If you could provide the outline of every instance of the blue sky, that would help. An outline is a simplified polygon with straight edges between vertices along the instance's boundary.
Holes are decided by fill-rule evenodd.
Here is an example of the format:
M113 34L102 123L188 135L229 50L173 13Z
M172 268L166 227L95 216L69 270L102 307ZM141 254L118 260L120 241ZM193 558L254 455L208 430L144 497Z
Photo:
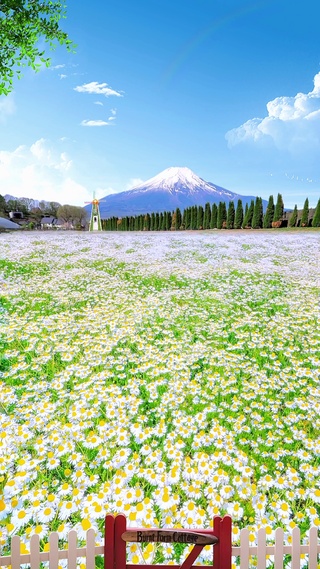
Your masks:
M171 166L186 166L206 180L244 195L258 195L264 198L281 191L286 207L302 206L305 198L314 206L320 196L320 76L319 1L265 0L126 0L79 2L69 1L63 27L78 46L74 55L59 47L52 53L52 66L36 74L26 68L12 95L0 98L0 193L82 205L95 191L99 198L113 192L123 191Z

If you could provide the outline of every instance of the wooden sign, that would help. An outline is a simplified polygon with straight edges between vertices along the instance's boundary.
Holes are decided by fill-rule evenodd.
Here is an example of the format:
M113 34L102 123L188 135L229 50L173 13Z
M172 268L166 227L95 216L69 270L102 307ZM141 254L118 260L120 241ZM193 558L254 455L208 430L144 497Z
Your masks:
M190 531L180 530L170 530L162 529L164 530L153 529L151 530L125 531L121 536L124 541L129 542L144 542L179 543L185 544L204 545L213 545L218 542L218 538L214 535L198 533Z

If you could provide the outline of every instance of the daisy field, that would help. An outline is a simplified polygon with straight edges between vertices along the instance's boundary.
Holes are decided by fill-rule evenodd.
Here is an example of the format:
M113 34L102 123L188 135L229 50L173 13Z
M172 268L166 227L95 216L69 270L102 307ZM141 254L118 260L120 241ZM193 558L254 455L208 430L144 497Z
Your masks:
M21 535L24 551L28 551L31 536L36 533L45 549L50 531L58 531L62 544L73 527L84 540L87 530L92 527L101 541L105 513L125 513L130 526L153 527L210 528L214 515L231 514L235 544L241 527L249 528L254 542L256 530L264 526L271 541L276 527L284 527L287 543L293 528L298 525L304 536L311 526L320 526L320 393L319 389L320 351L320 232L268 232L110 233L40 232L2 234L0 244L1 368L0 383L0 552L8 552L12 535ZM147 544L144 553L145 560L179 561L182 547ZM141 561L141 550L134 544L128 548L130 562ZM211 548L204 548L200 561L210 560Z

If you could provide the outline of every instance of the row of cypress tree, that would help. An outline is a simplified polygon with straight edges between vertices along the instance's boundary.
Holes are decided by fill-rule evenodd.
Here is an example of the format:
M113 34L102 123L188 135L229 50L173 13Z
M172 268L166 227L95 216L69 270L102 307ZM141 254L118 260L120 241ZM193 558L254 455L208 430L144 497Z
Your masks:
M278 194L276 204L272 195L269 198L267 207L264 213L262 198L258 197L243 208L242 199L238 200L236 208L233 201L229 202L228 209L225 202L221 202L217 205L208 203L204 206L192 206L187 208L182 212L178 207L174 212L166 211L160 213L156 212L131 216L126 216L122 218L114 217L102 220L102 229L110 231L140 231L216 229L269 228L280 225L284 212L284 203L281 194ZM308 225L309 213L309 202L306 198L300 224L303 227ZM320 227L320 200L319 198L312 223L312 227ZM296 227L298 220L298 210L296 204L289 221L289 227Z

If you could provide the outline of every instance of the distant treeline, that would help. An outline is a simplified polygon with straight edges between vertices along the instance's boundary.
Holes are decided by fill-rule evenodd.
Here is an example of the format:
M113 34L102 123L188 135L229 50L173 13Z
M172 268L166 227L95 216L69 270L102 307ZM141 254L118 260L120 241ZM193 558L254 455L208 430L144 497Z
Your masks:
M172 212L168 211L135 215L137 216L113 217L102 220L102 229L109 231L140 231L222 229L234 229L249 228L253 229L279 227L283 226L284 212L284 206L282 195L278 194L276 204L272 195L270 196L267 207L264 213L262 198L258 197L243 208L242 199L238 200L236 208L233 201L229 201L228 209L225 202L221 202L217 205L208 203L204 206L193 206L186 208L183 212L178 208ZM287 224L291 227L299 226L306 227L310 224L314 227L320 227L320 198L318 202L311 223L309 217L309 202L307 197L304 204L300 219L297 204L289 214Z

